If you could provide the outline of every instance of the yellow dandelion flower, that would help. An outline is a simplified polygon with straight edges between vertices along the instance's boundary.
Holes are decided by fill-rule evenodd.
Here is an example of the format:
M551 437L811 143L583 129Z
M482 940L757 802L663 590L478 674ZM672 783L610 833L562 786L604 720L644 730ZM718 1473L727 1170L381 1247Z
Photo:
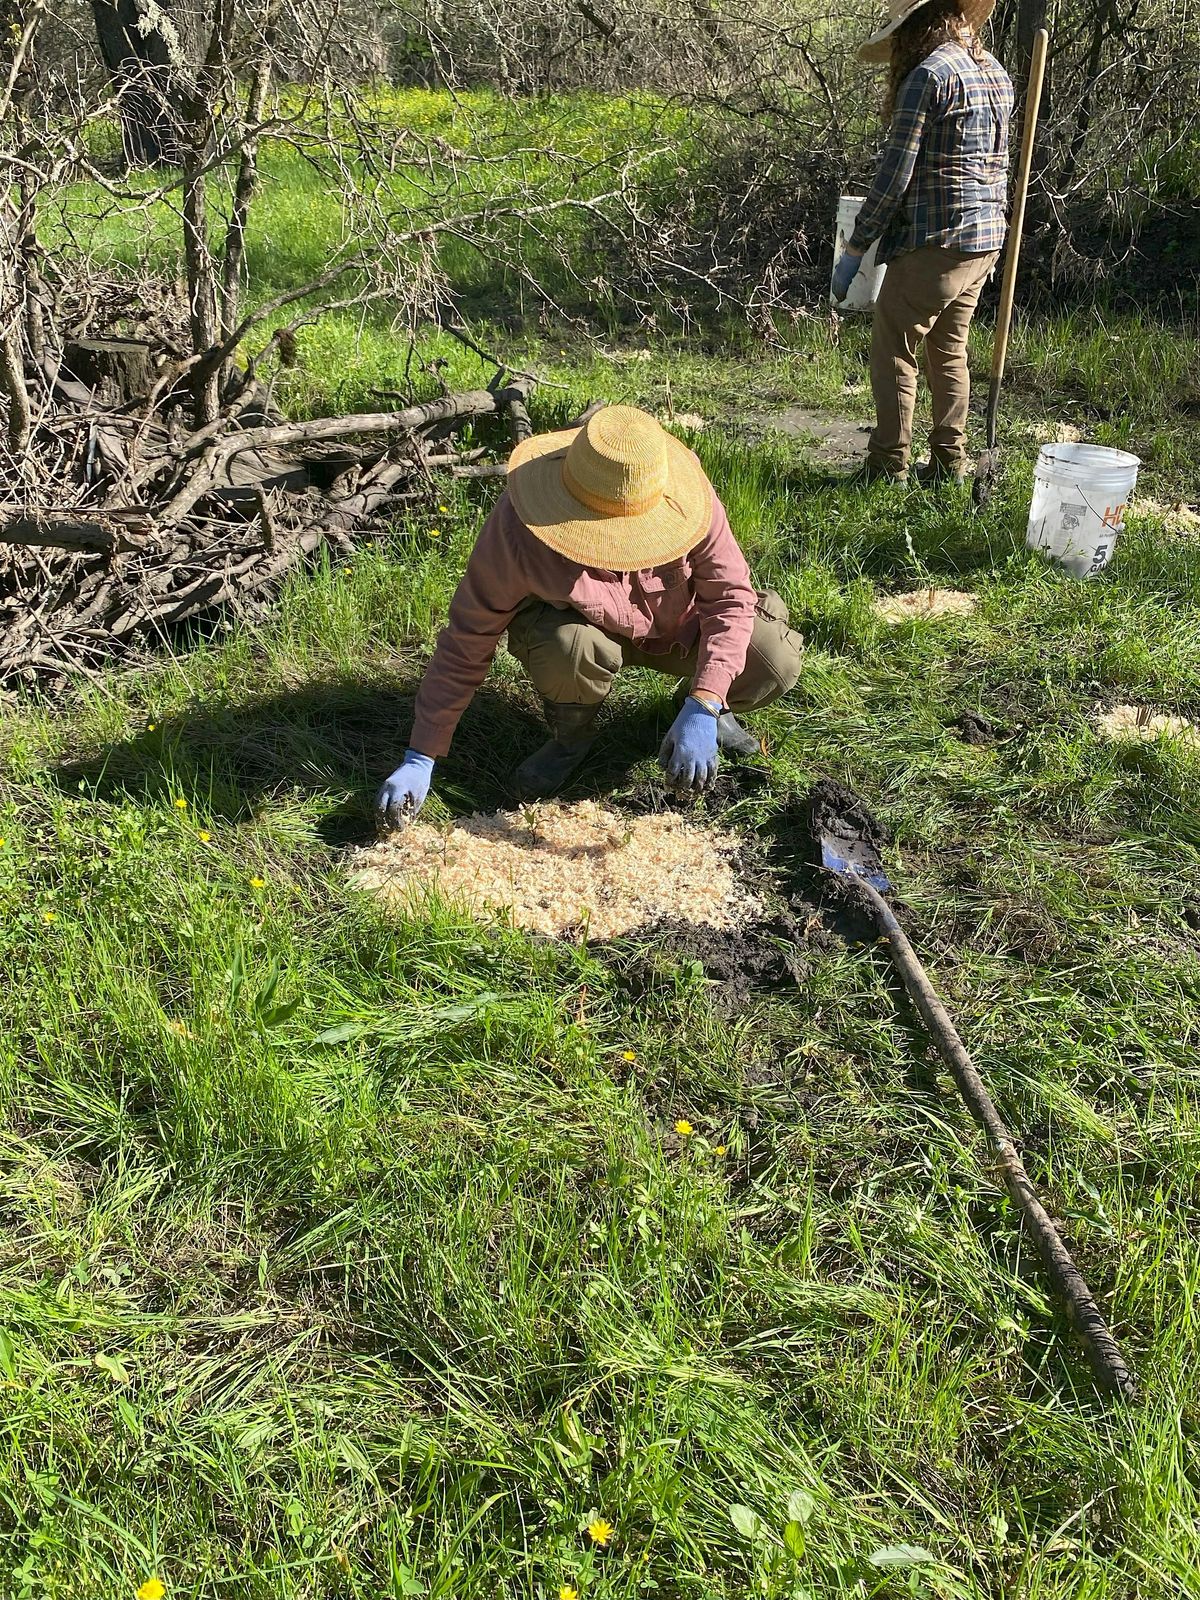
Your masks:
M586 1531L593 1543L602 1548L608 1544L614 1534L614 1528L609 1522L600 1516L596 1516L588 1523Z
M157 725L156 723L149 723L147 726L147 731L152 732L156 731Z
M249 881L252 888L257 889L261 889L265 887L266 883L265 879L260 876L252 876Z
M441 530L438 528L431 528L429 531L429 538L441 538Z
M631 1063L637 1061L636 1053L631 1050L624 1050L621 1057L625 1061Z
M579 1600L578 1590L569 1584L564 1583L559 1587L557 1595L557 1600Z
M4 848L7 842L5 838L0 837L0 848Z
M714 1146L714 1154L720 1157L724 1157L727 1152L727 1145L722 1144Z
M202 829L197 831L197 837L200 842L205 844L211 841L211 833L207 830Z
M42 915L42 920L48 924L54 922L57 917L57 913L52 910L43 910Z
M695 1130L693 1126L687 1119L679 1119L674 1125L675 1133L684 1138L692 1136Z
M155 1575L144 1581L136 1591L137 1600L162 1600L166 1593L165 1584Z
M175 808L181 811L185 811L188 807L188 803L186 799L182 797L175 798L174 804Z
M437 509L440 515L448 515L450 508L445 505L439 505Z

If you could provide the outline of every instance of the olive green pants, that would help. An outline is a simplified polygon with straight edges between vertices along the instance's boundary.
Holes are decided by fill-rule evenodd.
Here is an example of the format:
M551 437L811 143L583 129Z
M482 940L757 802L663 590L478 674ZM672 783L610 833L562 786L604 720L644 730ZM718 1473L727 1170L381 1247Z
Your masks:
M604 632L571 608L561 608L533 600L515 615L508 629L508 650L521 662L542 699L559 704L599 704L607 695L616 674L624 667L644 667L681 680L694 676L698 659L698 648L653 653L641 650L630 641ZM732 711L752 710L775 701L794 687L801 670L803 640L788 624L787 609L778 595L770 591L760 594L744 669L731 686L727 700Z
M892 474L907 470L912 442L918 379L917 349L923 338L932 414L930 453L933 463L954 473L966 466L966 429L970 391L967 351L968 331L981 293L997 258L996 253L969 254L928 244L890 260L874 310L869 372L878 420L868 443L868 459Z

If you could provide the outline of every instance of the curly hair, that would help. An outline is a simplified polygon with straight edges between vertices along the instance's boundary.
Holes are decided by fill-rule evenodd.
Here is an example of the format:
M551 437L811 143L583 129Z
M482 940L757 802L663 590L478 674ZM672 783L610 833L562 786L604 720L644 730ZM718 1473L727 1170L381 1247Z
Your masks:
M900 25L892 36L890 68L884 103L884 120L891 123L900 87L909 74L930 54L944 44L955 43L966 49L976 61L982 58L984 49L973 27L966 17L958 0L928 0Z

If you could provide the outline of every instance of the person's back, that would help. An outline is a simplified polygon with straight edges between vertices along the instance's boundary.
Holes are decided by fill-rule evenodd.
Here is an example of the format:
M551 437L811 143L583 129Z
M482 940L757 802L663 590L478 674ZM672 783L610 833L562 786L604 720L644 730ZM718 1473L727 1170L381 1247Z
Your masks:
M1007 72L991 53L981 50L976 55L959 42L946 42L931 53L904 82L898 96L898 110L919 97L925 108L924 126L911 179L901 203L900 212L884 237L890 254L932 243L976 255L999 249L1004 239L1010 128L1014 88Z

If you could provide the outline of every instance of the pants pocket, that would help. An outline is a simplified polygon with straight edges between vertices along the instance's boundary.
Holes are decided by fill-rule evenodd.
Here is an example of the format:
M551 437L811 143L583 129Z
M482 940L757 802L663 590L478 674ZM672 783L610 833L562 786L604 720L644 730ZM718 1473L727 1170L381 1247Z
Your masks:
M776 591L767 590L759 593L755 606L756 615L763 620L787 624L789 620L788 608Z

